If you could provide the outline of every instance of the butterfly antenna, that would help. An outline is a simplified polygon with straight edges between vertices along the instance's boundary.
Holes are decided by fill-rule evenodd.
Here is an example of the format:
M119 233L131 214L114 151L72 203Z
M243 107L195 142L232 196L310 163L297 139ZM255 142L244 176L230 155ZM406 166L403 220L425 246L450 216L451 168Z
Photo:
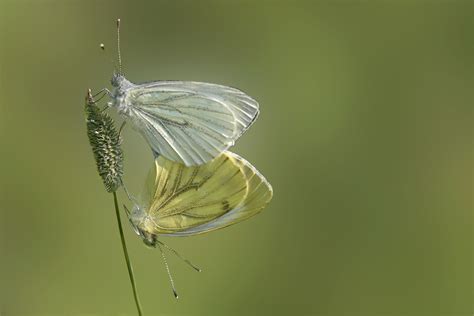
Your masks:
M121 22L120 18L118 19L117 20L117 44L118 56L119 70L119 74L122 74L122 66L121 57L120 40L120 22Z
M177 292L175 288L174 281L170 272L170 270L164 253L160 245L161 244L157 244L158 247L161 253L167 272L170 282L170 283L172 287L173 293L176 299L178 296Z
M175 254L175 255L186 263L191 267L197 271L197 272L201 272L202 270L187 259L186 259L183 257L175 250L164 243L158 240L159 245L160 244L168 250Z

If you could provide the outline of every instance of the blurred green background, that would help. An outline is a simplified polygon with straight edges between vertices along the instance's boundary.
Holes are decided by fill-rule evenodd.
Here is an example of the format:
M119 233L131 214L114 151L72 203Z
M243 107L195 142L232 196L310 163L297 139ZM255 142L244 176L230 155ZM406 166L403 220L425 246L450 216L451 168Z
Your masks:
M0 0L1 254L0 315L136 315L118 234L111 195L106 193L98 176L85 131L83 106L86 89L108 87L116 50L115 18L122 18L122 52L126 77L135 82L163 79L206 81L239 87L261 102L261 117L232 149L255 165L272 183L275 193L273 201L261 215L226 229L198 237L165 239L170 244L205 270L198 275L173 256L168 256L181 299L174 300L158 250L148 250L124 222L145 315L472 315L474 311L473 245L474 1L336 1L120 1ZM137 195L153 158L141 137L128 127L125 132L126 184ZM97 46L103 41L109 50L104 57Z

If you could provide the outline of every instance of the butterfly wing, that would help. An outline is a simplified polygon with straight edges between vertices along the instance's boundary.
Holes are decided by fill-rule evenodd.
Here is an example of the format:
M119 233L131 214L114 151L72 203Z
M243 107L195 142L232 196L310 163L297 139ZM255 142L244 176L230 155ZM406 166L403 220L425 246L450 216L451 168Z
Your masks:
M249 162L237 155L232 153L228 153L234 160L236 165L240 167L247 183L247 193L244 199L237 205L224 214L202 224L183 230L174 232L170 234L164 234L171 236L188 236L200 234L223 228L240 222L257 214L263 210L273 197L273 190L269 182Z
M162 155L171 160L183 163L187 166L200 165L210 161L232 145L240 136L254 121L259 114L258 103L240 90L225 86L207 83L176 81L160 81L152 83L137 85L127 91L126 101L131 107L130 115L135 126L144 136L155 153Z
M144 210L148 210L148 215L156 225L154 233L158 234L167 233L183 230L202 224L221 216L240 203L247 193L247 184L245 178L240 169L228 156L224 154L203 166L187 167L179 163L173 162L162 157L156 158L154 167L150 173L145 196Z
M272 195L271 185L247 162L238 156L229 152L225 152L214 160L202 166L187 167L160 157L155 160L155 165L149 175L142 199L142 206L137 208L141 213L134 222L144 231L156 235L160 234L178 236L184 236L202 233L225 227L250 217L262 210L270 200Z

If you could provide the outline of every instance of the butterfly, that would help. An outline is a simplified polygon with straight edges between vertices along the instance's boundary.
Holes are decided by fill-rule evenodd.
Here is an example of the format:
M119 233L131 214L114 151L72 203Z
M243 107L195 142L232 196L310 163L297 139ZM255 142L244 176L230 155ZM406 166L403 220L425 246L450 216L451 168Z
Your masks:
M127 209L127 214L133 228L147 246L159 248L162 253L175 296L177 296L173 281L162 250L161 245L169 249L179 256L176 251L165 245L157 236L190 236L209 232L235 224L251 217L262 211L272 198L273 192L271 185L248 161L233 153L226 151L205 165L187 167L180 163L171 161L161 156L155 159L154 164L148 175L142 195L135 204L131 212ZM200 271L187 260L183 259L197 270Z
M132 123L133 128L140 132L147 141L155 155L162 155L168 159L188 166L201 165L211 160L233 145L238 138L251 126L258 116L259 108L257 101L238 89L226 86L210 83L187 81L157 81L139 84L135 84L125 78L121 69L120 40L120 18L117 22L117 36L119 71L114 73L111 83L114 88L111 92L105 89L111 98L110 106L116 108L118 112Z

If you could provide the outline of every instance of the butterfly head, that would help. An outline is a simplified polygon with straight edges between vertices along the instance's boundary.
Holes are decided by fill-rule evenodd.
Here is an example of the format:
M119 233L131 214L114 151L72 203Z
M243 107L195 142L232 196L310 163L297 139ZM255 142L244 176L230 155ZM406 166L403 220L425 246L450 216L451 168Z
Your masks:
M140 231L140 236L141 236L143 241L146 246L152 248L156 248L157 240L157 235L141 230Z
M126 81L127 81L123 75L119 73L115 72L112 77L111 80L111 84L112 86L117 88L121 86L122 86L123 82Z

